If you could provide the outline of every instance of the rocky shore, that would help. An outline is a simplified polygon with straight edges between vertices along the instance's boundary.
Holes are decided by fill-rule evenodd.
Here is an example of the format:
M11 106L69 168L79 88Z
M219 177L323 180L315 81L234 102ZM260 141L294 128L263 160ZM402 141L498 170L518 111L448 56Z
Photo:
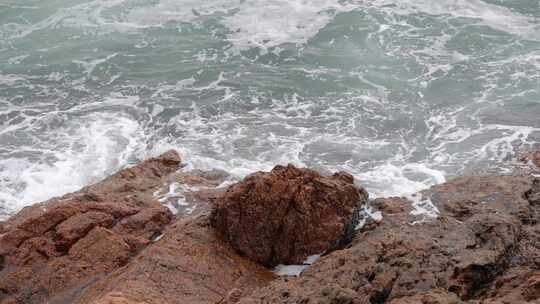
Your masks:
M227 173L219 171L186 171L179 155L174 150L121 171L100 182L67 195L27 207L0 225L0 304L45 303L152 304L173 303L296 303L373 304L540 303L540 180L537 176L540 153L529 153L521 159L526 163L513 175L480 175L459 177L407 198L400 197L369 199L366 191L347 172L338 172L331 176L323 176L312 170L287 166L277 166L270 172L258 172L231 186ZM284 264L299 270L289 276L278 276Z

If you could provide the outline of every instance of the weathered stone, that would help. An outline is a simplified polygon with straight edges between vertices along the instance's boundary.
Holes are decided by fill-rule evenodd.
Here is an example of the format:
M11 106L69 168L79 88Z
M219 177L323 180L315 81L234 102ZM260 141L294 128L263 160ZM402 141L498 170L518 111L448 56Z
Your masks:
M150 189L150 185L157 185L161 182L155 176L164 176L178 170L180 159L176 152L169 152L160 157L149 160L112 176L97 184L85 188L78 192L27 207L3 224L3 232L0 236L0 303L8 302L19 303L70 303L81 289L109 273L125 265L149 242L156 233L160 233L172 219L170 211L158 202L148 193L141 190L130 195L122 194L116 191L126 185L131 185L138 189Z
M354 186L352 176L346 173L338 173L331 177L324 177L312 170L297 168L290 165L286 167L278 166L268 173L257 173L232 186L218 199L213 209L211 219L213 227L238 251L253 260L267 266L282 264L300 264L309 256L331 250L351 236L358 219L358 212L361 205L367 201L367 192Z
M525 153L521 156L520 160L523 162L529 162L536 166L540 168L540 150L536 150L538 151L533 151Z
M179 303L201 304L206 303L219 303L229 297L231 292L236 289L235 293L250 292L256 288L264 286L274 278L273 274L265 268L239 256L233 248L216 236L208 221L208 215L201 215L197 217L179 221L168 228L164 233L163 237L145 249L137 258L136 262L130 263L127 267L117 271L105 279L84 290L74 303L79 304L88 303L144 303L148 304Z
M270 285L242 298L239 303L439 303L535 303L538 299L538 257L540 253L537 206L526 201L524 193L531 189L532 179L526 176L476 176L456 179L423 192L424 197L430 200L440 211L439 217L432 218L413 215L410 203L403 199L377 199L371 206L384 213L382 223L362 229L348 248L333 252L321 258L297 278L274 281Z

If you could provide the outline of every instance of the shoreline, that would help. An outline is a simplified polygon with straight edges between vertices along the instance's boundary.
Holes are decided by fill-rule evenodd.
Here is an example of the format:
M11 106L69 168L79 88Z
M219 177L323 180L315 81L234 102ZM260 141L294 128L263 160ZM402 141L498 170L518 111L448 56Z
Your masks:
M512 175L475 175L458 177L408 197L377 198L361 204L360 223L350 239L336 248L328 248L321 257L302 268L296 277L278 276L248 257L234 238L221 236L209 220L211 211L221 204L228 191L227 173L222 171L182 171L182 159L174 150L116 173L97 183L60 197L26 207L0 224L0 303L193 303L297 303L302 300L347 303L425 303L479 303L507 303L531 303L540 297L540 273L538 269L540 230L540 203L535 202L540 194L540 181L533 176L539 172L540 152L531 152L520 158L525 164ZM254 217L263 222L274 210L263 211ZM324 190L321 195L336 192L338 201L343 190ZM317 222L309 212L301 222ZM332 218L314 226L327 225L338 218ZM248 177L232 186L241 187ZM310 257L322 252L305 251ZM249 228L240 235L251 233ZM292 245L285 244L285 252Z

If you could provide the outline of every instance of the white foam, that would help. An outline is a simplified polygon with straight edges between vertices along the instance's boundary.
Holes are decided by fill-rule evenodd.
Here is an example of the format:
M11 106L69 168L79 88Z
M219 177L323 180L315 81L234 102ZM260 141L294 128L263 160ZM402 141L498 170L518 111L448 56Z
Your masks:
M414 208L411 212L411 214L417 216L421 216L429 218L435 218L439 216L440 212L437 207L433 204L429 198L424 198L421 194L417 193L418 194L414 194L406 196L408 200L412 202L412 207Z
M201 188L196 186L191 186L187 184L174 182L152 194L160 202L166 206L174 214L178 214L181 207L186 214L192 214L197 208L197 204L188 202L185 197L184 193L188 192L192 192L201 190ZM169 149L162 147L157 150L161 152L154 154L159 154ZM190 168L184 168L188 170Z
M355 230L358 230L364 227L367 222L368 219L371 219L375 221L381 221L383 218L382 212L378 211L374 211L371 206L367 205L365 205L360 212L361 219L355 228Z
M118 55L118 53L114 53L102 58L94 59L86 61L80 60L74 60L73 63L75 63L81 66L84 70L88 77L93 73L96 67L112 59Z
M331 21L337 13L353 10L354 6L348 5L343 2L332 0L257 0L253 1L244 1L239 7L238 13L225 17L223 24L233 32L229 35L229 39L237 49L242 50L257 47L265 50L286 43L302 44L315 35Z
M104 11L121 4L126 0L95 0L89 2L66 8L60 8L47 18L34 23L27 22L21 23L9 23L0 25L0 30L8 40L23 38L33 33L47 29L51 29L61 27L71 27L89 30L94 30L99 29L102 33L107 30L105 25L109 24L112 29L113 23L102 15Z
M29 149L40 151L41 155L47 157L39 161L23 158L9 158L0 160L0 205L12 213L29 204L41 201L70 192L75 191L88 184L102 178L120 168L137 152L140 142L137 138L141 132L139 124L128 116L100 113L94 113L72 119L66 127L49 133L47 139L49 143L43 143L41 150L39 143Z
M234 46L234 51L246 50L252 48L259 48L265 52L270 48L286 43L302 44L315 35L331 21L336 14L352 10L358 6L336 0L267 0L233 1L216 0L212 1L201 1L185 0L181 1L169 0L162 0L153 6L141 7L131 10L128 15L125 22L142 26L161 26L168 22L196 22L200 16L220 16L222 24L229 30L228 39ZM206 55L199 57L206 59Z
M433 15L447 15L455 17L469 18L475 20L480 24L488 26L494 29L506 32L529 39L540 40L540 27L537 21L532 17L520 14L505 7L493 4L480 0L454 0L450 1L438 0L374 0L367 3L391 11L392 13L407 14L421 12Z
M285 265L279 264L281 265L276 266L273 270L274 273L279 276L298 276L309 266L305 265Z
M445 175L443 171L433 169L422 163L412 163L401 165L395 165L390 163L376 167L366 172L362 172L355 175L359 178L359 183L363 183L368 186L372 186L370 194L374 197L401 196L409 195L425 189L431 186L445 182Z
M162 233L158 235L151 241L155 242L159 241L164 235L163 233Z
M302 265L285 265L281 264L276 266L272 271L277 275L280 276L298 276L308 267L313 264L316 260L320 258L322 254L316 254L314 255L308 256Z

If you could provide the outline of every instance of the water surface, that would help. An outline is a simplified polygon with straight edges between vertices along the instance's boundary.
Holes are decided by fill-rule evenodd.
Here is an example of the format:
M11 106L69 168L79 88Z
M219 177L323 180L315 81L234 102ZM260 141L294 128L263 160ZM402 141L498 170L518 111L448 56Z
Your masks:
M489 168L540 140L540 6L537 0L506 1L502 0L349 0L53 0L0 0L0 217L13 213L25 205L75 190L133 162L171 148L178 149L192 168L221 168L239 178L256 170L267 170L276 164L293 163L325 171L348 170L375 196L408 194L474 168Z

